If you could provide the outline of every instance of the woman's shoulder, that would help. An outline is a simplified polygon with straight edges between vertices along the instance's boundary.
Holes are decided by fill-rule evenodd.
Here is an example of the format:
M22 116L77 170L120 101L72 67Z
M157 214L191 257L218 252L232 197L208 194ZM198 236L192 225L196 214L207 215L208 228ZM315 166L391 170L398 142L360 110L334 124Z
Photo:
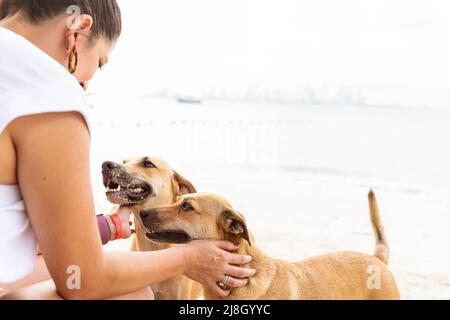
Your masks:
M0 73L0 132L13 120L21 116L52 112L59 112L76 111L82 114L89 125L89 110L83 90L74 77L60 64L40 49L24 38L4 28L0 28Z
M0 28L0 46L3 50L0 50L0 68L2 72L0 75L0 81L9 83L11 86L4 88L11 90L20 87L38 88L43 90L50 85L65 85L81 93L82 91L75 78L69 74L67 70L60 64L43 51L23 37L5 28Z

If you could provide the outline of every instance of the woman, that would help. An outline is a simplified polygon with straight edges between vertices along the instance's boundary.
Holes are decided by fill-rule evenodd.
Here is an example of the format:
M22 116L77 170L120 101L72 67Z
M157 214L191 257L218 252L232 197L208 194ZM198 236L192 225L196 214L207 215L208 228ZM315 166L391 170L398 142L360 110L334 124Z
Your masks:
M96 70L106 64L121 31L120 10L115 0L22 0L0 0L0 215L2 230L0 234L0 288L7 288L12 282L14 288L32 285L7 295L7 298L66 299L148 298L153 296L148 286L177 275L183 274L207 286L222 296L229 293L217 284L226 279L228 288L245 286L255 270L237 267L250 261L251 257L237 255L227 252L237 249L233 243L214 241L196 241L187 245L156 252L103 252L95 214L89 172L90 123L82 88L86 89ZM18 282L34 270L35 279L46 276L45 264L51 277L49 281L36 284L31 281ZM45 262L36 263L36 246L38 242Z

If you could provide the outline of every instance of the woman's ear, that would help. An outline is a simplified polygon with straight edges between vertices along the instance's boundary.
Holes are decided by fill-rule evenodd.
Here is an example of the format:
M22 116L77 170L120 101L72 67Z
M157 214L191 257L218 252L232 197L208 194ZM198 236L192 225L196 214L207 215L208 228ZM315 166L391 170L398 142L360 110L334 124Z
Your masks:
M79 21L78 30L80 32L87 36L88 36L92 28L94 22L92 16L86 14L82 14L84 15L81 15L78 21Z
M251 242L246 224L244 217L239 213L234 210L230 209L222 212L220 219L222 224L223 230L227 233L234 236L239 236L244 239L248 242L251 247Z
M192 183L188 180L186 179L178 173L174 171L173 178L174 190L175 196L179 196L192 193L196 193L197 192L195 188Z
M77 33L83 34L85 37L89 37L90 31L93 25L93 19L90 15L84 14L79 17L70 21L71 17L67 22L67 29L65 33L65 41L66 49L67 53L70 53L76 44L77 38Z

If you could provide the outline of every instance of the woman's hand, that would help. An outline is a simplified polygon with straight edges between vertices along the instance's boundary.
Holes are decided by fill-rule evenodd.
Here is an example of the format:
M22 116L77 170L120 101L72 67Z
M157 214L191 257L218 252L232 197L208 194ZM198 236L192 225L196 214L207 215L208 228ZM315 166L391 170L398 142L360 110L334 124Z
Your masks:
M248 279L256 274L256 270L252 269L238 267L235 265L242 265L250 262L253 257L230 253L229 251L236 250L239 246L229 242L223 241L203 241L194 241L186 245L188 252L188 260L190 263L190 267L185 273L186 276L200 283L219 296L224 297L228 296L230 292L229 289L223 289L217 284L224 280L225 275L228 275L226 283L226 287L233 288L243 287L248 284Z
M122 223L122 239L126 239L130 237L134 232L134 231L135 230L131 229L132 222L130 221L130 217L132 213L131 209L127 207L115 206L112 211L112 214L118 214ZM112 240L116 240L116 234L117 234L115 225L110 216L106 216L106 218L110 227L111 235L110 239Z

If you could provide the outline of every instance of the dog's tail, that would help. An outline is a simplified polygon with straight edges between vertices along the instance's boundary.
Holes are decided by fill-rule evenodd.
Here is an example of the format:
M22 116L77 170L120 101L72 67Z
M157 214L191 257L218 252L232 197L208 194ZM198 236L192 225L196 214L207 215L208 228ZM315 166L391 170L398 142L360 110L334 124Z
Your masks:
M370 190L368 197L370 213L370 217L373 230L375 235L376 241L374 256L378 258L382 261L387 265L389 258L389 248L383 226L380 218L378 204L374 192Z

